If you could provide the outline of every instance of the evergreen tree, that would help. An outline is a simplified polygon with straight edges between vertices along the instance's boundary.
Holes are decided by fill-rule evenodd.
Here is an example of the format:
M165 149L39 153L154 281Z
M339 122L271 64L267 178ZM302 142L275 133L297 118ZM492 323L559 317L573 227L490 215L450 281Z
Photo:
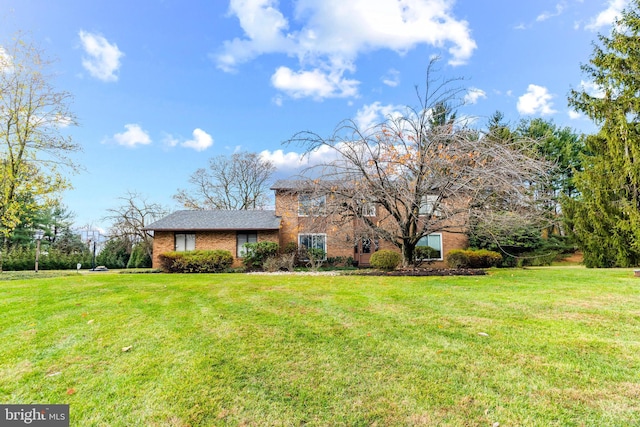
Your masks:
M600 128L598 134L586 138L586 147L588 154L583 159L584 170L576 175L576 186L581 196L566 208L572 211L573 230L585 256L585 264L590 267L624 267L640 265L640 99L638 95L640 88L640 0L632 0L612 29L610 36L598 35L599 44L594 44L594 51L589 62L581 67L583 71L599 89L598 94L590 93L585 89L572 91L569 98L569 104L592 119Z

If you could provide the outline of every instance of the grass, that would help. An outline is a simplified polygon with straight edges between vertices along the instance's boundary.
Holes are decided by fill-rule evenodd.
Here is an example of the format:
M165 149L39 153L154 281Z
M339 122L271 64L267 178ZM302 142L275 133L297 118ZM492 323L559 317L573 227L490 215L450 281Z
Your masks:
M640 283L631 270L591 270L567 267L494 271L487 277L407 277L212 275L117 274L99 273L53 277L38 276L0 282L0 403L69 403L72 426L336 425L386 425L517 426L640 426Z

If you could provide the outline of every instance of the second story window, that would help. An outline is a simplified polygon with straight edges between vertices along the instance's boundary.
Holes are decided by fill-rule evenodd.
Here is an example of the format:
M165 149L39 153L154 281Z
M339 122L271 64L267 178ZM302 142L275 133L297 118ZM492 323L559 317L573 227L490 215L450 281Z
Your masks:
M376 205L373 203L369 202L362 204L362 215L365 217L375 217L376 215Z
M420 216L439 216L441 213L439 208L440 202L438 195L427 195L423 197L422 202L419 211Z
M326 196L318 196L310 194L298 194L298 216L320 216L325 214Z

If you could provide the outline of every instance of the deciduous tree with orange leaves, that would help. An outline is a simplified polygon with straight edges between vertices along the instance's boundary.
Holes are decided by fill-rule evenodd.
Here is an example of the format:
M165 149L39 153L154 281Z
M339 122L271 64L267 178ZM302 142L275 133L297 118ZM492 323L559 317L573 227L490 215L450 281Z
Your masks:
M405 266L413 263L418 242L433 233L444 232L465 233L470 220L495 211L511 210L522 215L537 214L532 204L540 202L532 197L532 182L541 182L551 168L547 162L536 157L525 140L505 140L499 136L473 129L469 118L459 119L454 112L461 104L465 89L458 86L460 79L436 79L435 59L427 68L426 87L422 94L417 87L418 104L386 118L375 126L362 130L354 120L347 120L339 124L332 135L326 138L308 130L294 135L288 143L303 146L307 154L320 149L334 151L333 160L308 167L303 174L313 183L317 192L331 195L326 214L320 219L338 222L357 221L369 236L386 240L401 249ZM374 217L366 206L376 206L377 211Z

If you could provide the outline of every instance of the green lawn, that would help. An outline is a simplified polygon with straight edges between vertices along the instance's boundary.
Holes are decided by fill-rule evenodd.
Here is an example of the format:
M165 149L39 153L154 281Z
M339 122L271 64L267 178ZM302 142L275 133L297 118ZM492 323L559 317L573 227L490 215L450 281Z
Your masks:
M152 274L126 275L97 273L59 277L22 278L0 273L0 403L70 403L72 426L361 425L543 426L640 426L640 281L631 270L590 270L572 267L493 271L489 276L428 278L341 276L174 275Z

